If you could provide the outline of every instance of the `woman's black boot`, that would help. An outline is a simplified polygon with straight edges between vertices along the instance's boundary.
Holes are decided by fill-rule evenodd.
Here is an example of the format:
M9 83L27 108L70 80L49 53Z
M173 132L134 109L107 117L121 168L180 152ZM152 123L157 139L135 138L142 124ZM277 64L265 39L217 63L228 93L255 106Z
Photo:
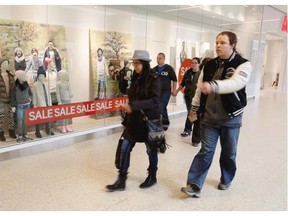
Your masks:
M121 191L125 190L125 185L127 177L127 173L119 173L118 178L114 184L108 185L106 187L110 192L117 191Z
M157 183L157 179L156 176L157 168L156 170L148 169L148 176L145 181L141 184L140 185L139 187L142 188L146 188L150 187L156 183Z

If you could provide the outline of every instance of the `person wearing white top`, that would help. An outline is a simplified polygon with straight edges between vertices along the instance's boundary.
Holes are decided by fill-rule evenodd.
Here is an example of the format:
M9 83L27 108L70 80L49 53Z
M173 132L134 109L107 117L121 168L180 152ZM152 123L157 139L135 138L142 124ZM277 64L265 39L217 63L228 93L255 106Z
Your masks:
M37 75L37 81L33 84L32 89L32 99L33 107L43 107L50 106L52 105L50 93L47 82L45 82L46 73L43 67L39 67ZM49 122L48 121L45 125L46 134L54 135L54 133L51 129ZM36 126L36 130L35 134L37 138L42 138L42 136L40 132L40 127L38 123Z
M105 57L103 55L103 50L100 48L97 49L97 54L96 69L98 76L98 87L97 96L93 97L96 99L104 99L107 97L106 90L106 80L108 75L108 69Z

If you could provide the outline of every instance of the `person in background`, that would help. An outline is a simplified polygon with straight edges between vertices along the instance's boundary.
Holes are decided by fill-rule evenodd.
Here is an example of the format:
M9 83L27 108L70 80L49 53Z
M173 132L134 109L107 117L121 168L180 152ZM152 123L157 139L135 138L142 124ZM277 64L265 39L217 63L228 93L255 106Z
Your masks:
M19 47L17 47L14 52L15 55L14 60L14 65L15 71L20 70L25 70L26 68L26 63L25 56L23 54L23 50Z
M160 98L161 102L161 111L163 126L165 130L167 130L170 124L167 108L170 98L171 94L174 95L176 90L177 84L177 78L174 70L173 67L168 64L165 64L165 54L163 53L158 53L157 58L157 63L158 65L153 68L159 75L161 82L161 94ZM171 81L172 83L172 90L171 87Z
M43 66L43 62L40 59L38 55L38 50L36 48L32 48L31 51L31 57L30 57L28 62L26 66L25 72L26 72L28 78L27 81L30 86L32 86L36 80L37 78L37 72L40 66Z
M211 60L213 59L209 57L204 57L206 58L202 59L200 67L200 71L202 71L202 70L207 63Z
M53 68L58 72L62 69L61 62L62 61L61 58L59 50L55 47L53 42L51 41L49 41L47 46L44 52L43 66L46 71L45 62L47 58L53 59Z
M184 130L181 134L182 137L186 137L190 135L192 130L192 125L194 125L193 127L192 140L192 144L195 148L199 145L200 141L200 123L199 118L194 122L192 123L189 119L188 117L191 107L192 98L194 97L197 86L196 86L200 73L200 65L201 61L199 57L194 57L191 61L191 68L185 72L183 79L176 91L176 96L184 87L184 97L186 105L187 111L187 116L185 124Z
M134 70L133 72L131 86L127 92L129 101L129 103L123 107L127 114L123 122L122 123L124 127L123 138L123 142L121 148L120 165L118 179L114 184L108 185L106 187L109 191L124 190L128 172L128 169L130 165L130 154L134 147L136 142L145 142L146 148L146 152L148 155L149 161L148 172L148 176L144 182L140 184L140 188L149 188L157 182L156 175L158 167L158 156L157 149L150 147L147 141L148 137L148 133L146 123L143 119L142 110L149 119L160 119L160 80L158 74L150 68L150 62L149 53L145 50L135 50L132 60L133 60Z
M103 55L103 49L99 48L97 50L96 70L96 71L98 75L98 85L97 96L93 98L96 99L103 99L107 98L106 86L106 82L107 76L109 76L107 64L105 57Z
M193 197L200 197L202 188L213 159L218 139L220 138L221 151L220 156L220 167L221 173L220 182L218 185L218 190L227 190L230 186L236 174L236 163L237 147L240 129L242 122L243 112L247 102L245 88L248 82L252 69L251 63L236 52L237 36L232 32L224 31L217 35L215 49L218 56L207 63L201 73L199 79L195 96L192 101L191 113L195 116L198 109L201 119L200 121L201 125L201 149L194 158L188 173L188 177L186 182L187 186L181 188L181 192Z
M131 81L132 70L129 67L129 62L126 58L124 61L124 66L119 72L118 83L119 91L121 92L121 96L126 95L127 95L127 90L129 89L130 85L129 86L129 81Z

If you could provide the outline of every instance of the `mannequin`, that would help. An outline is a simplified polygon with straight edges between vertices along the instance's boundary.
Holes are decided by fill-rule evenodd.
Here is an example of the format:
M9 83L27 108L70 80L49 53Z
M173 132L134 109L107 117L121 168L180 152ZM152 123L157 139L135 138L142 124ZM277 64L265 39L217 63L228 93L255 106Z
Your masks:
M31 53L31 54L30 58L26 66L25 72L26 72L27 77L27 81L30 86L32 86L36 80L37 78L37 72L40 66L43 66L43 64L39 57L38 56L38 50L36 48L32 48Z
M45 63L46 68L47 68L46 72L48 83L50 93L52 102L52 105L57 105L58 103L56 93L57 75L57 73L54 68L53 65L53 59L51 58L46 58Z
M32 100L32 93L28 83L27 80L25 72L26 71L20 70L16 71L15 72L15 76L16 78L14 90L14 94L12 94L11 101L12 110L13 112L17 111L17 129L18 135L17 142L23 142L28 141L33 139L27 136L26 111L29 107L30 109L30 104Z
M20 70L25 70L26 68L26 63L25 58L23 54L23 50L19 47L17 47L14 52L15 56L14 59L14 63L15 71Z
M15 133L14 124L14 115L12 111L11 100L11 94L13 94L14 88L15 83L13 75L9 72L9 61L8 59L0 58L0 74L1 72L0 79L0 141L6 141L6 139L4 135L3 126L4 119L5 109L8 109L8 119L9 123L8 127L9 131L9 136L14 139L16 139L17 138Z
M59 104L66 104L71 103L71 100L73 96L71 92L71 89L69 81L69 75L67 71L66 70L63 70L59 71L60 80L57 84L56 88L56 92L58 103ZM63 133L74 131L68 126L68 119L64 119L62 122L62 125L60 131Z
M43 67L39 67L37 75L37 81L33 84L32 91L33 100L32 100L34 108L35 107L41 107L50 106L52 105L51 101L51 97L49 91L48 85L47 82L45 82L46 73ZM48 121L45 125L46 134L54 135L54 133L51 129ZM39 125L36 125L36 130L35 134L37 138L42 138L42 136L40 132L40 129Z

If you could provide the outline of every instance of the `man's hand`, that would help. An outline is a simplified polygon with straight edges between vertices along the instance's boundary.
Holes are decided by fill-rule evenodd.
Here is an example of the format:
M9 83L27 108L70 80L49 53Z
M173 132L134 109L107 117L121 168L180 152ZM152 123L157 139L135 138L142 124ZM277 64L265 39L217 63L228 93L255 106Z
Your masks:
M210 94L212 92L212 88L209 82L202 82L204 83L200 83L199 82L198 87L203 94Z

